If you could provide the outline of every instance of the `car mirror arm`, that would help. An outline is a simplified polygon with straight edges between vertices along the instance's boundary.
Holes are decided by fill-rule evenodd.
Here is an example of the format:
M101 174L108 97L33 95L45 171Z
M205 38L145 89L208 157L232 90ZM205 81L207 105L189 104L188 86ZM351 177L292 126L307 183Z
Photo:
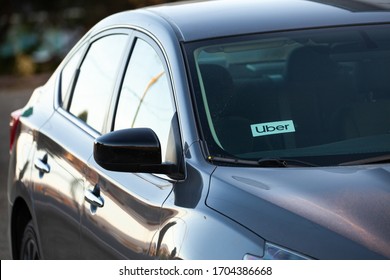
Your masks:
M178 168L175 164L171 163L151 164L117 164L97 162L101 167L107 170L121 172L144 173L149 173L164 174L168 175L176 172Z

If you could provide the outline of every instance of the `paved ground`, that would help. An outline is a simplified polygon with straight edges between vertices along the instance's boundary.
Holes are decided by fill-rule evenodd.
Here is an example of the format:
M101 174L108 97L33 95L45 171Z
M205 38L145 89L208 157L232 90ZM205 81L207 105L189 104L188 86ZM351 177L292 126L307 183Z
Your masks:
M26 103L35 87L41 84L47 79L48 75L39 75L32 77L17 78L9 76L0 76L0 259L3 260L10 259L9 249L7 235L8 228L7 227L7 204L6 187L8 166L9 150L9 116L12 111L21 107Z

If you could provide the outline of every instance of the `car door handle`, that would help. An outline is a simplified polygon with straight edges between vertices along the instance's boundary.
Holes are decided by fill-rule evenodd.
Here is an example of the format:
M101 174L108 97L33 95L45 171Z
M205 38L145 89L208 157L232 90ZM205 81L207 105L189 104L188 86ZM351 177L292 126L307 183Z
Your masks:
M48 156L46 153L42 159L38 158L35 160L34 164L35 168L37 168L42 174L45 173L49 173L50 171L50 166L47 162L48 160Z
M86 190L84 195L87 202L91 204L91 206L97 207L101 207L100 208L104 206L104 200L100 195L100 187L97 185L96 184L94 188L91 192L91 190Z

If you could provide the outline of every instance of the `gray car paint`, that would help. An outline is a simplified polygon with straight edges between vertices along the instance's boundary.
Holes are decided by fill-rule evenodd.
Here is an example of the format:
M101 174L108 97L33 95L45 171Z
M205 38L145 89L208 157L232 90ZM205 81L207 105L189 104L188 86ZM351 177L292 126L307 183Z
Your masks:
M388 166L379 165L368 167L360 166L352 167L302 168L274 169L242 168L218 167L214 173L211 182L210 192L206 202L209 206L240 222L267 240L316 257L322 259L331 259L336 257L349 259L360 258L366 259L389 258L390 246L390 218L388 214L390 210L390 170Z
M216 166L205 161L203 145L198 131L187 79L184 59L181 54L181 42L191 40L248 33L379 22L389 22L389 11L357 13L312 1L269 1L265 3L245 2L246 8L237 10L233 1L223 7L223 12L213 12L213 8L219 1L209 3L192 3L179 6L153 8L115 15L97 24L81 41L87 41L101 31L116 27L125 27L144 32L159 44L168 64L178 112L183 153L186 162L185 181L172 181L162 176L125 174L107 176L91 159L93 139L98 135L60 111L56 96L58 70L44 87L36 91L24 111L32 110L32 114L21 117L21 132L10 161L9 202L11 220L17 206L25 204L35 224L39 240L46 239L40 220L65 222L61 224L48 223L50 236L57 241L58 247L43 248L44 242L40 242L41 251L46 258L136 258L241 259L247 253L259 256L263 255L264 239L316 258L334 259L347 258L390 258L389 239L389 164L367 167L303 168L278 169L238 168ZM101 177L107 187L103 195L113 202L123 203L124 196L129 193L125 184L131 178L148 183L149 187L143 187L141 192L155 197L150 201L139 195L124 199L143 207L161 208L157 218L137 216L143 228L153 227L147 237L129 251L122 246L128 240L141 239L144 234L134 237L130 230L116 228L113 222L99 217L99 210L95 216L89 214L89 205L81 199L85 189L91 189ZM50 184L42 182L39 173L33 166L34 159L45 153L47 148L39 140L46 139L44 143L52 148L49 159L52 168L59 166L58 172L64 172L63 178L81 183L75 192L55 186L56 194L45 191ZM69 231L78 227L84 238L69 240ZM187 8L203 17L184 15ZM81 241L92 232L93 239L82 245ZM76 224L83 212L83 227ZM128 214L122 203L121 213ZM67 200L74 195L77 200ZM107 239L107 232L114 233ZM210 24L215 25L211 33Z

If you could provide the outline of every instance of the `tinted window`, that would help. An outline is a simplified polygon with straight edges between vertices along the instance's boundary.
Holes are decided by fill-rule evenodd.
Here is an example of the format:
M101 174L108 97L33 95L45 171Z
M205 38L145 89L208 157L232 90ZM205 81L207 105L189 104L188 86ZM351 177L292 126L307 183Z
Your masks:
M80 68L80 71L73 95L69 111L74 115L85 122L97 131L102 131L103 126L110 100L117 77L119 65L120 65L123 52L125 48L127 40L127 36L118 34L104 37L94 42L91 46Z
M71 83L73 78L75 75L76 69L80 61L81 57L84 52L85 47L82 47L75 53L73 55L69 60L63 69L61 75L61 105L64 102L67 95L70 94Z
M349 28L340 28L238 37L198 42L188 45L188 56L192 69L199 114L209 151L212 155L257 160L263 158L292 158L323 165L333 165L388 154L390 150L390 26L357 26Z
M153 129L159 137L163 151L163 159L165 155L165 148L167 145L171 122L174 112L167 76L163 64L155 50L145 41L138 39L135 46L130 59L121 92L116 115L115 130L124 128L143 127L147 127Z

